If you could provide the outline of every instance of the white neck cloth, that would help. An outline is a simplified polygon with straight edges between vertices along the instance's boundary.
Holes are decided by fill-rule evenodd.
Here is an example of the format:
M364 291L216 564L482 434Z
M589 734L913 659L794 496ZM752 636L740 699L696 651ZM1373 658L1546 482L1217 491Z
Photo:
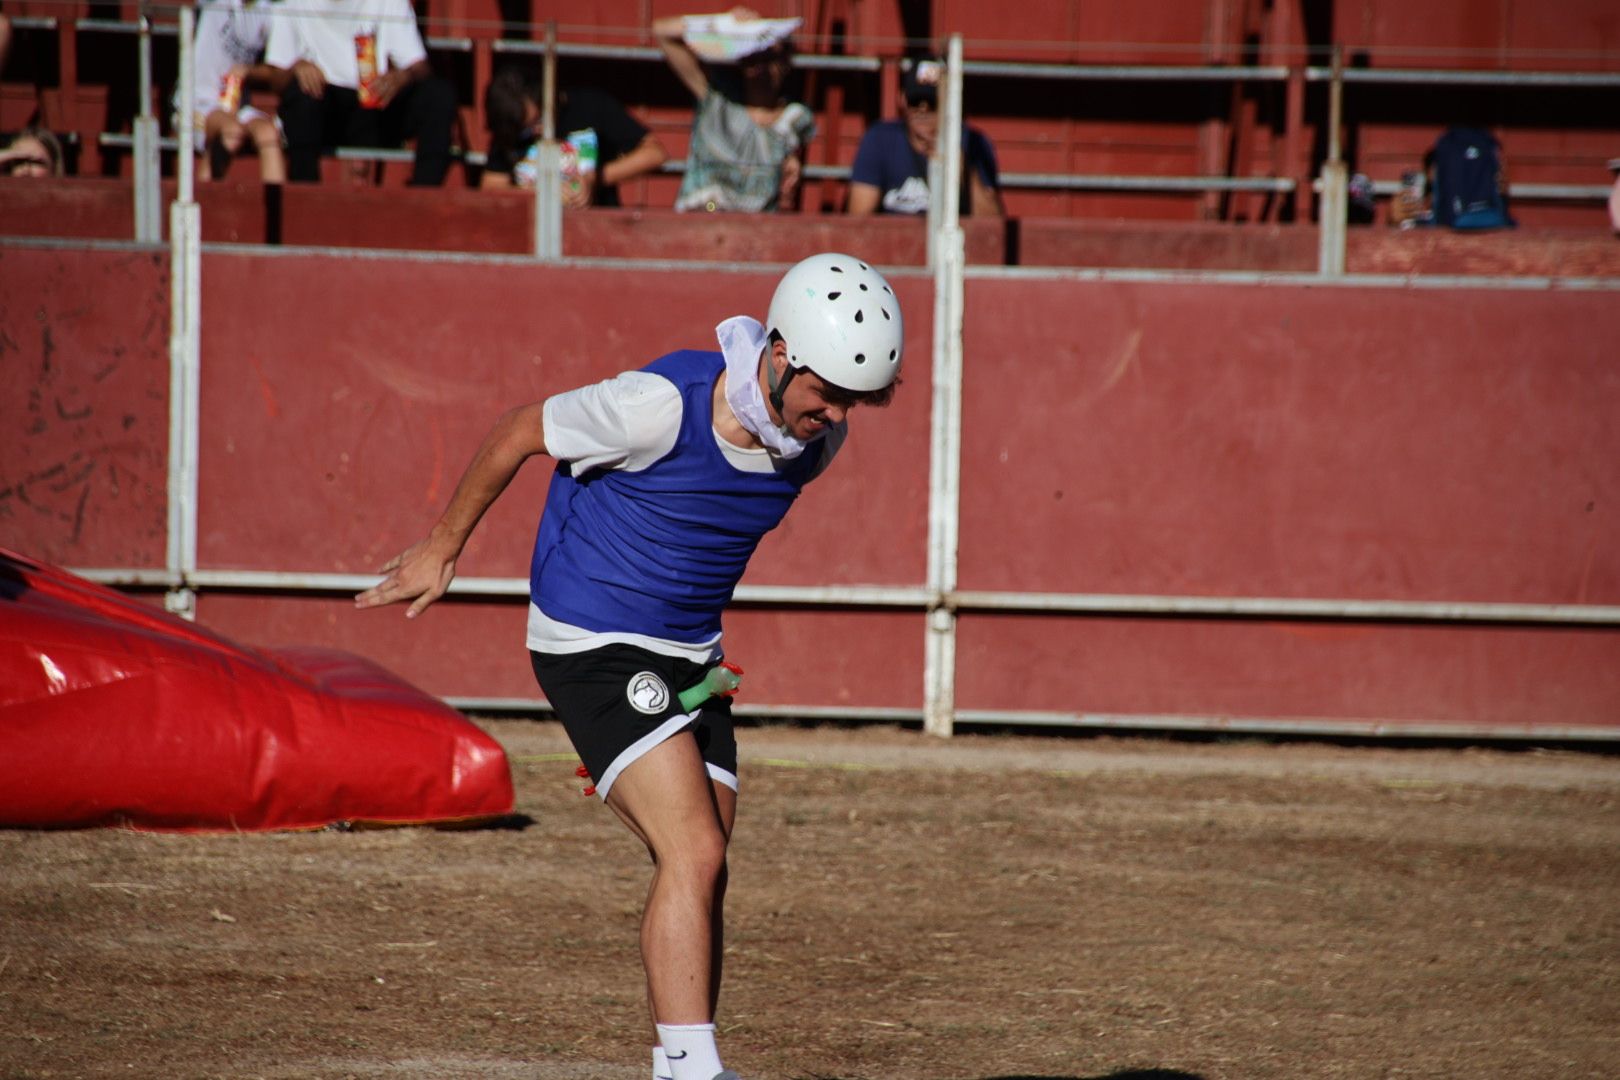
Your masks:
M771 419L759 384L760 358L766 343L765 328L756 320L747 316L737 316L724 321L715 328L725 361L726 379L725 399L738 420L773 453L788 459L798 457L807 444L782 431Z

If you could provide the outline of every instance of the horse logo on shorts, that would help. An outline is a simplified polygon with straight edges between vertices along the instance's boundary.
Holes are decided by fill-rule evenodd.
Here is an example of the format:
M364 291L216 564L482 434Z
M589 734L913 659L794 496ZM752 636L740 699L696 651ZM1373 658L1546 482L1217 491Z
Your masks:
M669 706L670 694L666 685L654 672L644 671L633 676L627 686L627 698L631 706L641 713L655 715L662 713Z

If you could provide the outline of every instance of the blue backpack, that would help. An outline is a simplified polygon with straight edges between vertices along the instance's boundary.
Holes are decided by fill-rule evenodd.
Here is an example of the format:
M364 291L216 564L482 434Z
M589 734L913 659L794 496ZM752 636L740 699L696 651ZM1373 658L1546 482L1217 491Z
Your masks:
M1500 146L1495 137L1482 129L1455 127L1444 132L1431 151L1434 180L1433 223L1459 229L1481 229L1514 227L1515 223L1509 216L1503 191Z

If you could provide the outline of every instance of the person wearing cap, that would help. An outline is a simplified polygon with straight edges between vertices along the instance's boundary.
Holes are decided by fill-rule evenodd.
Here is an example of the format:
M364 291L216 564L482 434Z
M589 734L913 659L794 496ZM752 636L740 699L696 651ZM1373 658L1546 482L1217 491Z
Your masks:
M722 660L721 616L760 539L780 522L804 486L825 472L847 436L847 414L858 405L887 406L901 370L904 330L899 302L882 274L854 256L826 252L797 263L778 281L764 323L747 316L730 317L716 327L718 349L675 351L636 371L511 410L495 423L428 536L382 567L383 581L355 597L361 609L408 601L407 617L416 617L447 592L460 554L476 524L527 459L544 453L557 460L534 548L527 639L535 676L581 758L596 793L650 852L655 870L640 929L655 1036L654 1075L669 1080L736 1080L721 1064L714 1039L727 850L737 807L738 764L729 702L719 697L688 708L679 699Z
M764 20L750 8L738 7L722 16L677 16L655 20L650 28L672 71L695 97L696 106L682 182L674 205L677 210L768 212L793 203L799 185L805 148L816 132L813 114L806 105L789 97L787 87L792 71L791 30L799 20Z
M938 143L939 119L938 98L945 67L937 58L916 61L902 71L903 118L875 123L861 139L852 168L847 210L851 214L891 213L925 214L929 205L928 164ZM961 141L963 163L958 212L963 215L1004 215L996 159L991 141L978 129L964 124Z

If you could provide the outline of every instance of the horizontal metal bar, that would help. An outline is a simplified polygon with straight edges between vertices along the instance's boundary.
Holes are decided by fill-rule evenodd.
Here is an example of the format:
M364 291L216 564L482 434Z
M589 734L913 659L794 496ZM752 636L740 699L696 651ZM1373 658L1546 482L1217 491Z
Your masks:
M958 710L954 713L956 726L1020 726L1115 730L1127 729L1148 731L1213 732L1279 736L1309 736L1488 741L1620 742L1620 723L1613 727L1502 725L1416 721L1365 720L1352 718L1283 718L992 710Z
M964 612L1007 612L1100 615L1178 615L1286 619L1330 619L1620 626L1620 606L1474 602L1183 596L1140 594L1077 594L960 590L946 595L945 606ZM382 580L379 574L339 574L236 570L196 570L182 576L159 570L91 568L73 571L88 579L108 584L301 592L358 593ZM934 603L934 593L920 586L835 585L797 586L744 584L736 590L734 601L745 605L894 607L925 611ZM451 595L528 598L529 580L521 577L457 577L450 586Z
M432 36L425 38L424 43L428 49L442 51L465 52L471 52L473 48L473 38L466 36Z
M1108 594L1048 594L982 591L959 591L948 597L950 604L963 610L1090 614L1171 614L1244 617L1512 623L1543 623L1593 625L1620 625L1620 606L1465 602L1397 601Z
M117 34L139 35L141 27L139 21L106 19L85 17L76 19L74 23L76 30ZM149 31L155 36L178 36L178 25L174 23L162 23L152 22Z
M556 54L562 58L586 58L652 62L664 62L664 54L657 47L608 45L583 43L557 43ZM846 56L800 53L793 56L793 66L800 69L869 71L874 72L881 70L882 60L872 56ZM501 54L542 55L547 51L545 42L529 40L496 39L491 42L491 51Z
M1509 195L1518 198L1568 200L1607 199L1612 192L1612 185L1553 184L1524 182L1509 184ZM1372 186L1375 195L1392 196L1404 188L1399 180L1374 180ZM1321 191L1321 181L1317 178L1312 185L1313 191Z
M1172 176L1038 173L1004 173L999 177L1003 187L1084 190L1120 190L1182 192L1229 191L1292 192L1297 183L1291 178L1267 177Z
M1341 71L1345 84L1446 85L1606 88L1620 87L1620 72L1578 72L1368 68L1346 68ZM1313 66L1306 68L1306 80L1314 82L1332 81L1333 68Z
M1288 286L1328 289L1400 288L1419 290L1446 290L1464 288L1509 291L1620 291L1620 278L1505 275L1351 273L1326 277L1311 271L1261 271L1124 268L1047 267L969 265L964 272L969 279L1056 281L1125 282L1161 285L1204 284L1241 287L1255 285Z
M956 710L954 723L959 727L1029 727L1197 733L1223 733L1281 737L1290 736L1517 742L1620 742L1620 727L1599 727L1547 725L1497 725L1432 721L1397 721L1348 718L1283 718L1010 710ZM777 720L852 721L890 724L921 723L924 711L910 708L780 705L749 705L734 702L732 712L739 717ZM509 712L555 714L549 702L542 698L449 697L443 699L449 706L470 714Z
M1179 81L1279 81L1288 79L1290 69L1284 65L1088 65L974 61L968 60L961 65L964 76L1001 76L1023 78L1077 80Z
M20 15L10 17L14 29L27 30L56 30L58 23L57 17L52 16L29 16Z

